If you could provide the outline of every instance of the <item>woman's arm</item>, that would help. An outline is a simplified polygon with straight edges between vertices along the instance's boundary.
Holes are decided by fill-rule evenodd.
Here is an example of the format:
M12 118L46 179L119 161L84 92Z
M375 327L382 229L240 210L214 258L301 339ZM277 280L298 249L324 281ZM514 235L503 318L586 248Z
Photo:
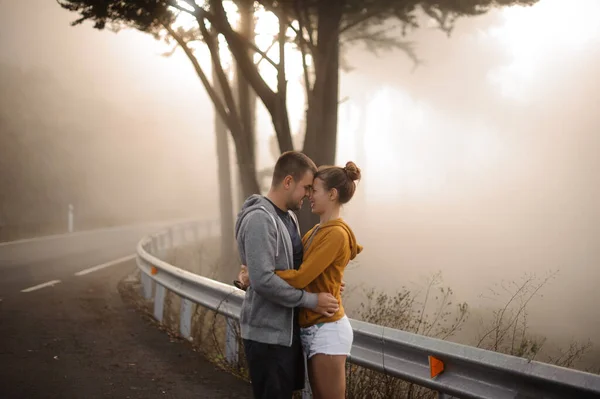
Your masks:
M346 240L346 236L343 232L336 229L330 229L318 242L314 242L315 247L311 253L300 266L299 270L280 270L275 272L276 274L294 288L303 289L320 275L335 260Z

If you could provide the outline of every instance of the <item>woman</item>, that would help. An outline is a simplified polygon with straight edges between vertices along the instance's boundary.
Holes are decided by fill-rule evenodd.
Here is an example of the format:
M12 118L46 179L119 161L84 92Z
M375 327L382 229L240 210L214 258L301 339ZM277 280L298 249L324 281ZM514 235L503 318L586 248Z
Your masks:
M339 310L331 317L323 316L309 309L300 309L299 320L303 350L308 358L308 373L313 395L316 399L345 398L345 363L351 349L353 338L353 331L342 305L340 293L345 266L362 250L349 226L340 217L340 207L350 201L356 189L356 181L360 179L360 169L352 162L348 162L344 168L333 166L320 167L315 175L310 200L312 212L320 216L320 222L303 236L304 255L302 264L298 270L288 270L276 271L277 275L296 288L316 293L329 292L337 298L340 304Z

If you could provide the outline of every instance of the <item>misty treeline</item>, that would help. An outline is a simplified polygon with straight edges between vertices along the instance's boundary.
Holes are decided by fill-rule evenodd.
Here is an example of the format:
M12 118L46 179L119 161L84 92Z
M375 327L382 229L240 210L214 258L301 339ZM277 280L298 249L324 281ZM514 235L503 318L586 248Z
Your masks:
M183 150L185 143L178 147L166 142L161 130L165 128L148 116L125 110L104 99L87 95L85 86L67 87L48 70L41 68L30 68L0 63L0 241L67 232L69 203L74 206L74 230L80 230L147 221L188 217L213 202L212 198L202 201L206 195L198 185L196 173L182 171L177 162L188 159ZM176 202L172 198L173 193L179 194Z
M81 106L62 90L50 74L42 70L25 70L7 65L0 65L0 187L0 240L14 239L22 236L65 232L67 227L67 210L70 203L82 203L78 187L85 182L81 175L82 169L74 168L68 160L73 154L64 143L62 137L68 135L67 141L75 145L86 135L81 132L82 126L76 126L65 116L73 112L75 108ZM90 123L101 123L100 115L90 116Z

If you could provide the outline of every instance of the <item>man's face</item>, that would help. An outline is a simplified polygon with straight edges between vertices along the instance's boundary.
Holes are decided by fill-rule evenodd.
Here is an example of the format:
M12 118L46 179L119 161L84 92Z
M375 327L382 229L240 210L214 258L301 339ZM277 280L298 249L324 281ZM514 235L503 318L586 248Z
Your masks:
M313 175L312 171L307 171L301 179L295 182L292 178L289 184L288 193L288 197L287 206L289 210L296 211L300 210L302 206L304 198L307 198L310 194L313 182L314 175Z

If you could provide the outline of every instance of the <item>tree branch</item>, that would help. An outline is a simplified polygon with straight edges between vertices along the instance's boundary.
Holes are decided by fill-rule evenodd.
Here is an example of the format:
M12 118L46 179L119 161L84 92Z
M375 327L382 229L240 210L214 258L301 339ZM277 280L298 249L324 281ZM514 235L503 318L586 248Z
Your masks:
M288 27L293 30L295 34L299 41L305 43L308 47L311 52L314 52L315 48L314 43L309 42L308 43L304 37L304 33L302 19L302 13L299 4L299 0L294 0L294 11L296 14L295 16L290 16L290 13L286 13L281 5L281 13L277 10L267 2L261 1L258 2L268 11L272 13L280 18L284 18ZM293 24L295 18L299 23L299 29L296 29Z
M224 106L219 96L210 82L207 77L193 52L182 37L178 34L167 24L161 24L176 41L183 50L193 65L196 72L207 92L217 112L230 128L233 135L235 129L231 129L231 123L230 116Z
M278 41L278 39L279 38L275 37L272 42L269 46L265 51L265 53L268 53ZM258 66L265 58L261 56L261 58L254 64Z
M449 36L450 36L453 30L455 22L457 18L457 14L452 14L447 10L438 10L431 6L421 6L422 10L430 17L435 20L438 24L438 28Z
M283 98L283 102L285 105L286 85L285 56L285 48L286 40L285 33L287 25L284 21L280 19L279 22L279 33L278 37L279 51L279 61L277 85L278 89L278 95Z
M276 125L276 130L279 147L281 152L293 150L293 143L289 129L289 125L287 107L287 83L285 65L286 67L285 55L286 33L288 24L285 20L285 11L280 7L279 19L279 33L278 37L279 49L279 65L277 77L277 103L276 107L277 117L272 119Z
M230 117L237 125L239 122L239 116L236 108L236 104L230 87L229 80L225 74L222 66L218 43L218 34L213 35L213 34L209 32L203 20L198 20L200 30L209 49L213 63L213 67L219 80L220 89L228 109Z
M224 36L235 59L246 78L262 101L269 112L273 115L275 111L276 94L266 83L248 53L247 50L248 45L239 34L232 29L227 18L221 1L215 0L211 0L211 5L216 11L216 15L207 16L208 21ZM199 14L195 17L199 19Z
M369 12L367 12L361 15L352 21L349 22L345 25L340 28L340 34L346 33L348 31L356 27L381 13L382 12L378 9L374 9Z
M358 33L345 39L344 44L360 41L364 42L368 49L375 53L376 53L378 48L388 50L395 49L404 52L413 62L415 68L422 64L423 62L418 56L413 42L409 41L402 41L393 36L388 33L398 28L398 26L391 26L393 27L384 28L371 32Z
M303 8L298 5L298 6L300 14L299 13L299 18L302 17L304 18L305 24L304 24L306 28L308 36L308 42L310 46L312 52L316 47L314 40L314 30L311 23L309 13L309 7L304 4ZM304 3L304 0L299 0L303 3ZM305 15L300 15L303 14Z
M169 5L175 8L192 16L195 16L195 11L193 11L179 5L177 0L168 0ZM197 5L196 6L194 9L195 10L198 8Z
M189 10L179 5L177 0L168 0L169 4L174 7L195 17L199 24L201 23L200 20L205 19L209 21L213 25L215 25L214 16L203 8L197 5L195 1L191 0L183 0L192 7L193 7L194 11ZM277 68L277 64L264 52L252 42L244 41L242 42L252 50L257 53L263 58L269 62L274 68ZM235 35L240 35L232 29L229 33ZM219 29L219 33L223 34L225 37L225 33Z
M310 99L311 86L307 62L306 60L307 52L306 53L307 47L311 54L314 54L315 48L314 44L310 38L310 33L309 36L309 40L308 42L304 36L305 23L303 21L302 12L300 4L301 0L295 0L293 1L295 16L299 25L299 29L296 29L293 25L293 17L290 18L288 12L287 14L281 5L279 12L269 2L261 1L258 2L268 11L281 18L285 18L286 25L294 31L298 42L298 46L301 52L302 57L303 75L307 99Z
M266 60L275 68L277 68L277 63L273 61L270 57L268 57L267 53L263 51L259 48L253 43L247 42L248 47L260 55L261 55L261 59L265 59ZM234 31L235 35L236 34L238 33Z

